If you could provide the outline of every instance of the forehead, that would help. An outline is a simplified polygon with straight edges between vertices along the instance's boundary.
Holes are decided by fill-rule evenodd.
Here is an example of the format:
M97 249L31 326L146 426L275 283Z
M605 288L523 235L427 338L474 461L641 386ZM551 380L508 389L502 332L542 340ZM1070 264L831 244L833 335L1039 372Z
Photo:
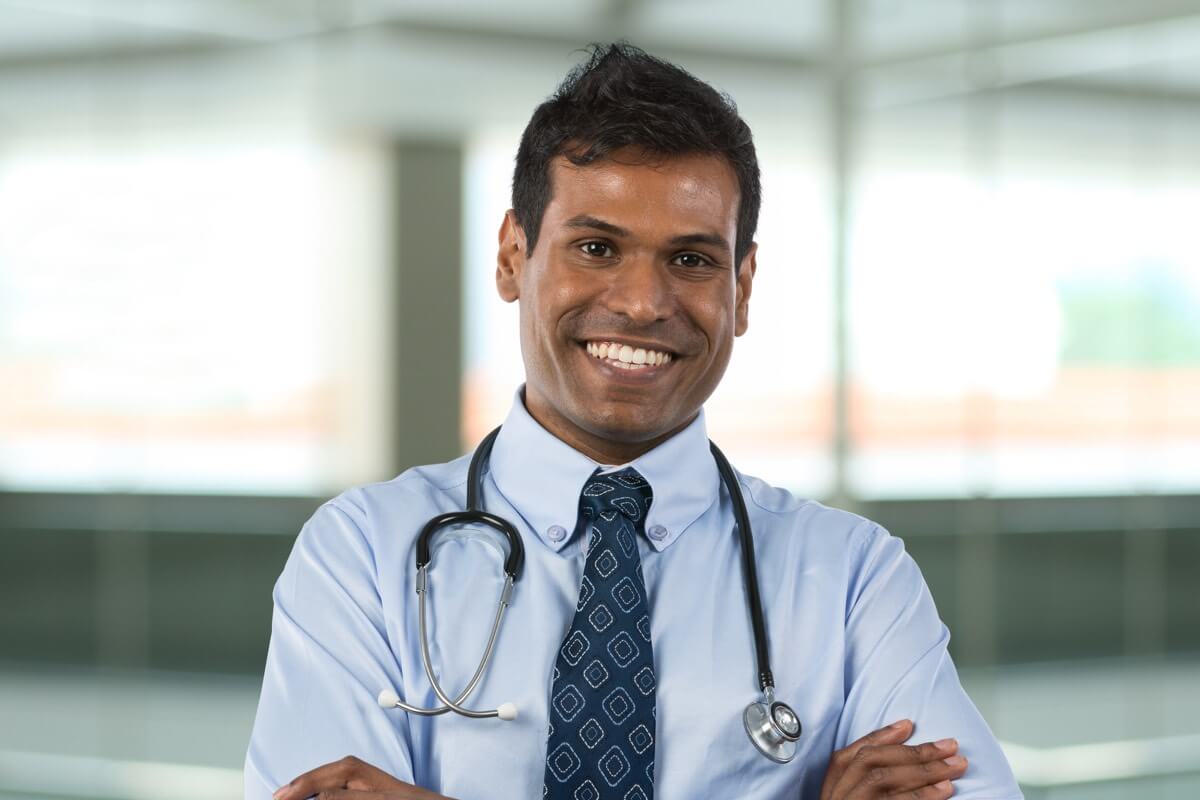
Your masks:
M617 151L611 156L584 166L576 166L560 155L551 162L551 198L542 224L553 226L579 215L590 215L632 230L670 229L673 234L686 227L688 233L704 230L720 233L732 242L737 220L739 193L735 172L727 160L719 155L701 154L650 158L626 151Z

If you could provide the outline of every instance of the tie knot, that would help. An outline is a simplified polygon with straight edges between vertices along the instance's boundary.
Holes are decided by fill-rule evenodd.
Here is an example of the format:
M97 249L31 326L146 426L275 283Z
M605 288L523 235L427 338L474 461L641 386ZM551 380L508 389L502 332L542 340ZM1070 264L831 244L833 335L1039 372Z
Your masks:
M580 513L593 518L597 517L610 522L619 514L641 527L654 497L649 483L633 468L628 467L617 472L604 474L593 474L585 485L580 498Z

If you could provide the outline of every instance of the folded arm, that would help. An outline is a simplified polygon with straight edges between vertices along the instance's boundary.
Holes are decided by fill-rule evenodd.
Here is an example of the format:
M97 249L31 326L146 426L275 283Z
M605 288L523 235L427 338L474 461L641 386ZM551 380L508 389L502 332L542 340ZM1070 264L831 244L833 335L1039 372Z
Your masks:
M835 747L841 749L895 720L912 720L912 735L917 743L956 739L957 753L970 763L963 776L954 780L954 797L996 800L1022 797L1006 759L993 734L963 690L947 648L950 638L918 567L904 549L903 542L874 525L864 540L858 567L847 596L845 680L846 700L835 737Z
M377 585L373 550L354 507L331 501L318 510L302 530L275 589L272 631L260 700L245 763L245 797L249 800L264 800L299 775L351 755L375 765L401 781L414 781L406 716L381 710L374 701L381 688L401 685L401 674L387 637Z

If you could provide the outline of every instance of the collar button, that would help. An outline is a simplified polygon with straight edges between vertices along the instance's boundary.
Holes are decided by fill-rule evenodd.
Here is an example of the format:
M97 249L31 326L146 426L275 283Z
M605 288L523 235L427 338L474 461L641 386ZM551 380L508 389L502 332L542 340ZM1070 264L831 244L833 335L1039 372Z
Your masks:
M557 525L552 525L547 530L547 536L553 543L561 542L566 536L566 530L563 526Z
M650 526L647 532L650 537L656 541L660 541L666 538L668 534L667 530L664 526L657 524Z

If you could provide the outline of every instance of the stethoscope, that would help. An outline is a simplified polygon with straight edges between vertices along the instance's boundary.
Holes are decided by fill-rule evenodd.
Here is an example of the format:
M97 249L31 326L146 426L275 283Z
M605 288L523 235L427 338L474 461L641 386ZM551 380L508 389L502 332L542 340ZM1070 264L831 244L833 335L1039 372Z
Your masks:
M482 472L500 428L495 428L478 446L471 460L468 473L466 510L443 513L429 520L419 534L416 547L416 582L422 662L435 695L443 705L432 708L417 707L403 702L391 688L381 691L377 701L382 708L400 708L410 713L426 716L440 715L452 711L470 718L516 719L517 709L513 703L505 703L492 710L471 710L461 705L477 686L492 656L500 625L524 562L524 550L521 538L514 526L506 520L483 510L480 496ZM433 670L427 638L427 591L429 584L428 570L431 560L430 542L434 535L447 526L465 523L481 524L502 533L508 541L509 551L503 565L505 579L487 643L477 669L461 693L453 699L441 686ZM759 590L751 529L743 496L730 464L716 445L709 442L722 482L731 498L740 539L744 579L751 618L762 699L752 702L742 714L746 731L756 748L772 761L785 764L794 758L802 730L799 718L792 707L774 697L774 679L769 663L767 637Z

